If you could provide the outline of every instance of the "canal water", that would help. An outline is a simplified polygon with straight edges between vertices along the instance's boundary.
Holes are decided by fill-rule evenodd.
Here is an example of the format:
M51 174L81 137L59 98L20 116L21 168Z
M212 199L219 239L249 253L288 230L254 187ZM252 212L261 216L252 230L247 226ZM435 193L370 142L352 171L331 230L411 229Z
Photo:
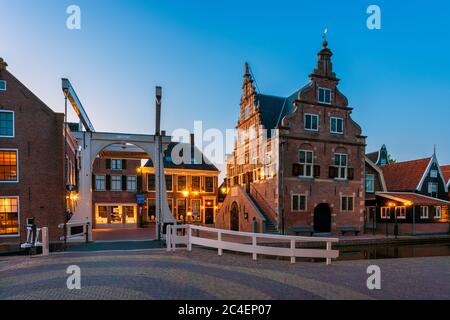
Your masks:
M338 261L351 260L382 259L400 258L419 257L446 256L450 256L450 242L438 243L433 244L429 243L425 244L400 244L396 245L390 244L389 245L383 244L374 245L354 246L343 246L338 248L339 252L339 256Z

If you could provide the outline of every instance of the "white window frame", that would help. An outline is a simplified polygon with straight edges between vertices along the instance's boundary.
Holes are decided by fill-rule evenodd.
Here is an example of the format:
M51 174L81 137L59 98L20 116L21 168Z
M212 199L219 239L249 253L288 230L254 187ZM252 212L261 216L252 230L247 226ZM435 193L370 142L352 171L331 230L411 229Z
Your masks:
M94 191L106 191L106 175L95 175L95 180ZM103 179L104 187L101 189L97 188L97 178L100 178L98 177L103 177Z
M0 86L0 91L6 91L7 89L7 81L5 80L0 80L0 83L4 83L4 88L3 90Z
M300 172L299 176L302 177L312 178L314 173L314 151L301 149L298 152L298 162L303 170L303 176ZM305 154L305 162L303 163L299 160L301 159L300 154L300 153L304 152ZM311 155L311 163L308 163L307 160L307 154L310 153ZM306 174L308 166L310 169L310 175L308 175Z
M395 209L395 215L397 219L406 219L406 207L404 206L396 206ZM399 215L398 213L399 211Z
M137 190L137 175L127 175L127 181L126 186L127 192L136 192ZM134 183L134 188L130 188L130 183ZM129 180L130 178L134 178L134 181L131 181Z
M420 218L423 219L428 219L429 217L429 207L427 206L421 206L420 209ZM426 213L426 214L423 213L427 212ZM424 210L425 209L427 210Z
M334 153L334 159L333 157L334 165L337 171L335 179L340 180L347 180L348 176L348 154L342 153ZM346 161L346 165L344 166L341 165L342 160L342 156L345 156ZM340 157L339 164L338 166L335 161L336 156L338 156ZM344 177L341 177L341 169L344 168Z
M122 175L111 175L111 191L116 192L121 192L122 190ZM112 179L115 177L119 177L119 189L115 189L113 188L114 184L114 180Z
M390 217L390 207L386 206L380 208L380 215L381 219L389 219Z
M307 210L307 204L308 198L306 193L296 193L291 195L291 212L306 212ZM301 203L301 197L304 197L305 199L305 208L302 210L300 205ZM294 197L297 196L297 210L294 210Z
M433 178L437 178L438 176L438 171L434 169L430 170L430 177Z
M21 222L20 213L20 197L18 196L0 196L0 198L13 198L17 199L17 203L18 219L18 232L15 234L1 235L0 233L0 238L7 238L16 237L20 237Z
M366 174L365 183L365 191L368 193L374 193L375 191L375 175L373 174ZM367 188L367 184L368 180L367 179L368 177L372 177L371 184L371 190L368 190Z
M0 152L3 151L15 151L16 153L16 180L6 181L4 181L0 180L0 184L18 183L19 183L19 163L20 165L19 158L19 153L18 149L4 148L0 148Z
M122 161L122 159L111 159L111 170L123 170ZM117 163L116 162L120 163L120 168L114 168L113 163Z
M437 219L441 219L442 217L442 207L438 206L435 206L435 213L434 218Z
M341 212L354 212L355 208L355 199L354 195L351 196L341 195L341 202L340 206ZM352 199L352 210L348 210L348 199ZM346 205L347 209L344 210L343 207L344 201L344 197L346 200Z
M344 119L339 117L330 117L330 133L335 134L344 134ZM332 124L333 120L336 120L336 129L338 128L337 123L338 119L339 120L342 122L342 131L333 131L332 128Z
M0 113L12 113L13 118L12 121L13 125L12 130L13 131L11 136L7 135L0 135L0 138L15 138L15 112L12 110L0 110Z
M320 87L319 87L317 91L317 100L319 103L328 104L332 104L332 90L328 88ZM329 92L330 97L330 101L329 102L323 101L320 100L320 91L323 90L326 92ZM326 96L325 94L324 97Z
M428 192L431 196L433 193L431 186L436 186L436 192L435 190L436 196L437 198L438 192L438 188L439 190L438 183L434 182L429 182L428 185Z
M312 131L316 132L319 131L319 123L320 119L318 114L306 113L304 115L304 129L308 131ZM311 126L313 122L312 119L313 117L317 118L317 127L316 129L312 128L307 128L307 123L306 118L309 116L311 116Z

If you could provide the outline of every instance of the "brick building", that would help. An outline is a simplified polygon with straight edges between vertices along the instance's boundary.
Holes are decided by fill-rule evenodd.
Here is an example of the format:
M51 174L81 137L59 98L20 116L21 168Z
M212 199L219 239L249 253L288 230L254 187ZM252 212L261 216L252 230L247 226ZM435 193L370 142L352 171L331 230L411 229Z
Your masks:
M218 187L218 180L219 170L212 164L205 157L194 145L194 138L191 134L191 144L174 142L170 143L164 154L163 162L164 162L165 183L168 197L169 207L176 220L181 223L190 223L206 225L214 225L216 219ZM143 210L147 213L143 218L145 223L152 223L155 219L155 197L155 180L154 169L152 160L148 160L142 170L145 196L147 204L147 210ZM181 149L191 148L191 161L186 163L176 164L172 158L172 152L177 145ZM201 159L195 159L196 154L201 155Z
M63 232L58 228L58 224L63 222L66 205L70 209L76 205L76 196L71 196L66 187L70 185L76 185L77 166L76 155L76 143L67 128L65 136L64 114L54 112L6 69L7 64L0 58L0 246L16 246L26 240L26 233L25 223L27 218L34 218L37 226L48 226L50 241L58 241Z
M327 232L334 231L341 226L349 226L361 229L363 225L364 195L365 139L361 134L361 129L351 118L352 109L348 105L347 99L338 89L339 80L333 71L331 59L332 53L325 40L322 49L318 54L317 65L310 76L308 84L287 97L279 97L263 94L256 91L248 65L245 66L243 89L240 106L240 116L237 124L238 136L234 151L227 161L227 183L229 187L229 193L220 210L216 225L220 227L252 231L256 222L257 230L287 233L294 227L300 227L318 232Z

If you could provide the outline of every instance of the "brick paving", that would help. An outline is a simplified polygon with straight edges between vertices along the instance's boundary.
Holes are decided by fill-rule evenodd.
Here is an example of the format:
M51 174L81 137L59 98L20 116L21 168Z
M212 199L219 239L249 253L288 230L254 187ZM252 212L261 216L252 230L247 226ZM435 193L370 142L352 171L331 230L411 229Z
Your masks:
M191 252L182 249L170 254L162 250L53 254L47 257L0 257L0 299L450 299L450 257L413 258L377 260L340 261L328 266L323 263L314 263L302 262L291 264L286 260L266 259L252 260L250 255L226 253L221 258L212 250L196 248ZM382 274L382 289L373 291L367 289L366 282L368 276L366 272L367 266L372 264L380 266ZM66 284L67 277L66 268L70 265L78 265L81 269L81 290L68 290Z

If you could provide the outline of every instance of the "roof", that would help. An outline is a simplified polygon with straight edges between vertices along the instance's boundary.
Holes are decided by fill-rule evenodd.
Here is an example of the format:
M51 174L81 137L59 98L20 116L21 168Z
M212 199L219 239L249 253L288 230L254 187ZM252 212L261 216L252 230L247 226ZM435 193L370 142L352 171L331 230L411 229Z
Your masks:
M365 158L365 162L371 167L378 173L382 189L384 190L382 191L387 191L386 183L384 177L383 173L379 166L378 166L371 160L366 156Z
M271 133L270 130L277 128L280 124L283 118L288 114L293 112L294 108L293 104L296 99L298 99L299 93L311 84L308 84L302 88L297 90L288 97L282 97L269 95L258 93L256 95L256 103L261 113L261 121L264 128L268 130L268 137Z
M443 174L444 175L445 183L449 183L450 181L450 165L445 165L440 167Z
M187 143L171 142L168 146L164 154L163 162L164 168L180 169L201 170L219 171L216 166L211 163L200 151L199 149L192 145ZM183 148L187 147L187 148L191 147L191 162L187 163L175 164L172 159L172 150L178 145L181 144ZM194 150L202 155L202 161L197 162L195 158L195 154ZM154 167L153 162L150 158L145 165L145 167Z
M375 164L378 162L380 152L378 151L374 152L373 152L366 154L366 157Z
M381 167L385 180L388 191L414 191L419 184L432 158L426 158L415 160L385 165Z
M449 206L450 202L415 193L409 192L376 192L376 195L389 199L405 203L405 204L409 202L416 205L435 206Z

